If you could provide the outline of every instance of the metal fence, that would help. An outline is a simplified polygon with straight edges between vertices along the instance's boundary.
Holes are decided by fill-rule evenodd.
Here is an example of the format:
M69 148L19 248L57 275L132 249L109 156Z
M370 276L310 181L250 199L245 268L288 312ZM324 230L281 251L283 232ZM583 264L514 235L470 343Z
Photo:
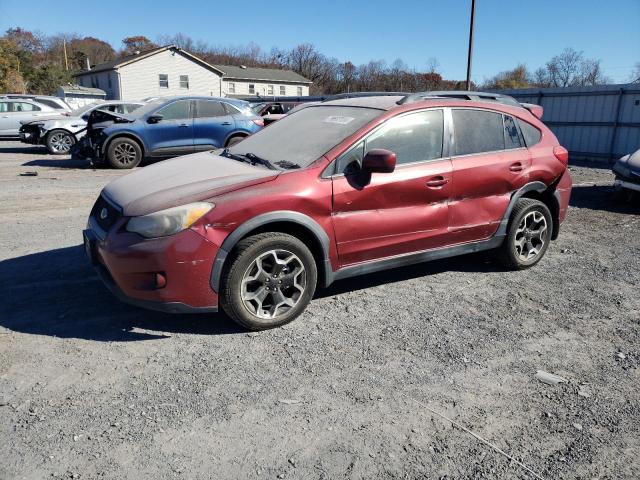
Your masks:
M612 162L611 161L640 148L640 84L624 84L584 87L500 90L499 92L513 96L519 101L541 105L544 109L543 120L557 136L561 144L570 151L571 158L593 159Z

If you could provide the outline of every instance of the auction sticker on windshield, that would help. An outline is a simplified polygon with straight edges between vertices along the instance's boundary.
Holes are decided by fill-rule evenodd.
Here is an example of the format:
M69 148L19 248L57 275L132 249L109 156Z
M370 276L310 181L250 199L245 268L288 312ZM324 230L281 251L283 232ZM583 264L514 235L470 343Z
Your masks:
M345 125L349 123L355 119L353 117L341 116L329 116L323 121L326 123L333 123L338 124Z

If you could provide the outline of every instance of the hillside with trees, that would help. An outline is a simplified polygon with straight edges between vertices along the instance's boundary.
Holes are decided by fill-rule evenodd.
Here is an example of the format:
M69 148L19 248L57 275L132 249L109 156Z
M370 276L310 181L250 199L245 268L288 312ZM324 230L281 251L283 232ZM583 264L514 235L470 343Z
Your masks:
M425 59L427 66L423 72L412 69L400 58L389 64L382 60L372 60L364 64L356 65L349 61L343 62L319 52L312 44L304 43L289 50L274 48L267 52L254 43L243 46L228 47L212 46L202 41L195 41L186 35L160 36L155 42L142 35L131 36L123 39L120 48L116 50L108 43L95 37L83 37L76 34L45 35L16 27L6 31L0 39L0 92L51 94L61 85L72 82L74 72L85 69L87 64L94 65L126 55L151 49L159 45L173 44L198 56L208 63L290 69L313 81L311 94L359 91L415 91L464 89L464 81L443 78L439 72L437 59ZM523 63L511 70L499 73L478 87L492 89L606 84L608 80L603 74L599 60L586 58L583 53L570 49L565 50L531 73Z

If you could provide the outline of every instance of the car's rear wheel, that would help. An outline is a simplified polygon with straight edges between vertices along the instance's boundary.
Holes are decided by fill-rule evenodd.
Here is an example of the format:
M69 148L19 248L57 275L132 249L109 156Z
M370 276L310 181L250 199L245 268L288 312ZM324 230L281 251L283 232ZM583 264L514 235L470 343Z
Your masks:
M228 147L229 147L238 143L242 141L242 140L247 137L241 135L238 135L231 137L227 142L225 146Z
M317 269L313 255L302 241L290 235L272 232L251 236L239 242L223 273L220 302L225 312L240 325L251 330L261 330L276 327L290 322L296 318L304 311L314 294L317 280Z
M540 261L548 249L551 238L553 225L551 213L546 205L537 199L524 198L517 201L510 218L507 236L499 252L499 258L505 266L515 269L523 269L531 267Z
M68 154L75 143L75 137L69 132L65 130L57 129L48 133L46 139L46 146L49 153L56 155L63 155Z
M110 166L117 169L130 169L139 165L142 159L142 150L137 142L128 138L120 138L112 141L107 150L107 160Z

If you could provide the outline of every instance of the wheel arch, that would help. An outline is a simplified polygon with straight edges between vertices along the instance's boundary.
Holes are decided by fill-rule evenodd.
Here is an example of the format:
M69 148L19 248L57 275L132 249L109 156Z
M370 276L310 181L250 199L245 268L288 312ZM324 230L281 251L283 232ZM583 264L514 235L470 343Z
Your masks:
M123 138L127 138L133 140L138 144L141 149L142 153L142 159L144 159L147 150L145 146L144 141L137 135L133 133L129 132L118 132L113 134L104 142L104 146L102 154L105 159L108 151L109 147L113 141Z
M250 134L244 131L240 130L237 130L227 135L224 142L224 146L226 146L231 139L235 137L240 137L245 138L249 136Z
M214 260L210 280L210 285L214 291L219 292L223 271L229 256L239 241L249 236L266 232L277 232L289 234L301 240L311 251L315 259L318 271L318 284L326 286L331 282L333 272L329 259L329 237L322 227L310 217L301 213L292 211L277 211L259 215L247 221L234 230L222 243Z
M555 188L555 183L549 186L542 182L538 181L534 181L525 185L515 192L512 196L497 233L499 235L506 235L511 213L517 201L521 198L529 198L538 200L545 204L549 209L552 215L553 222L551 239L554 240L558 237L560 225L560 197Z

